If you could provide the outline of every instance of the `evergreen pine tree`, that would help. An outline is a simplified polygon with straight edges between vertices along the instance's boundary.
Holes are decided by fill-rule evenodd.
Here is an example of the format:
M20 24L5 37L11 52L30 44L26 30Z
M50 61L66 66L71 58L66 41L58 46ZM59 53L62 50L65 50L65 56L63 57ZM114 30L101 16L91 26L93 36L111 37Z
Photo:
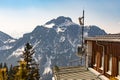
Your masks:
M33 58L34 51L33 46L28 43L25 45L24 51L22 57L26 63L26 69L30 72L28 74L28 78L26 79L33 80L39 80L40 76L39 73L38 64L36 64L35 60Z
M14 72L12 64L11 65L8 72L8 80L14 80Z
M6 68L6 72L8 73L8 67L6 63L5 62L3 68Z
M26 65L27 69L31 69L30 68L32 61L32 56L34 53L34 51L32 47L28 42L25 46L23 54L22 58L23 56L24 60L27 64Z
M14 66L13 69L12 73L13 75L13 79L11 80L19 80L21 79L16 79L17 75L16 75L19 70L19 66Z

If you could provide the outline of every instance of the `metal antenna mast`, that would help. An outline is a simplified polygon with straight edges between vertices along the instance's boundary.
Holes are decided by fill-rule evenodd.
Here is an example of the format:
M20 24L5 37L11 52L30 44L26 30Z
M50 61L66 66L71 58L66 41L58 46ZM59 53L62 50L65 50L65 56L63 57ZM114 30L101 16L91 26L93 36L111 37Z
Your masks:
M83 20L82 31L82 49L84 46L84 9L83 11Z
M81 36L82 40L82 49L84 46L84 9L83 12L83 16L79 18L79 22L82 27L81 26L82 30L82 38Z
M84 11L83 9L83 13L82 17L77 18L79 19L79 22L81 26L81 46L78 46L78 56L81 57L81 66L82 64L82 55L83 57L85 52L84 43Z
M84 11L83 9L83 13L82 17L79 17L79 22L81 26L81 31L82 29L81 33L82 31L81 38L81 42L82 42L80 47L78 48L78 52L79 54L83 54L84 52Z

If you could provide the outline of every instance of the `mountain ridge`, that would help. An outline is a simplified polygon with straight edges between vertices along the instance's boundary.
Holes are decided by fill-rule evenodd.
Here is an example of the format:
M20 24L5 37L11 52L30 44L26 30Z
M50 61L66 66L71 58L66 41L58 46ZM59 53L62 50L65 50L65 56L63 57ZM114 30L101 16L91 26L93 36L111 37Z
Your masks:
M47 24L43 25L37 26L36 27L32 32L24 34L23 37L22 37L15 41L12 47L12 48L0 51L0 56L2 56L1 52L2 53L6 54L1 58L0 57L0 61L2 61L6 62L10 65L11 64L17 65L17 62L20 58L20 54L21 56L23 49L24 51L24 45L28 42L32 44L35 50L35 53L34 58L40 65L40 71L42 78L42 80L51 80L52 74L52 67L56 65L61 66L68 66L70 61L75 59L79 59L80 58L76 56L77 47L81 42L81 26L78 26L80 25L74 23L70 18L61 16L59 17L51 20L45 23ZM84 31L85 37L88 36L105 35L106 33L105 31L96 26L85 26ZM44 26L46 25L50 25L49 27ZM49 24L54 24L52 26Z

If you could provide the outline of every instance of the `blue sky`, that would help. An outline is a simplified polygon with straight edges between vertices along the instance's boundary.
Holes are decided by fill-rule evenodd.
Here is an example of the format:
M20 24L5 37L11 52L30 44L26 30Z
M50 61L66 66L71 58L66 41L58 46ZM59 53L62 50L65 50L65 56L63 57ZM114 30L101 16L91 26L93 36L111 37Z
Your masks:
M0 31L2 31L9 34L14 37L21 37L24 33L29 32L30 32L38 25L43 25L48 21L59 16L64 16L71 17L73 21L73 22L78 23L78 17L82 15L82 11L84 8L85 12L85 24L88 25L96 25L105 30L106 32L111 33L120 33L119 29L120 23L120 0L0 0Z

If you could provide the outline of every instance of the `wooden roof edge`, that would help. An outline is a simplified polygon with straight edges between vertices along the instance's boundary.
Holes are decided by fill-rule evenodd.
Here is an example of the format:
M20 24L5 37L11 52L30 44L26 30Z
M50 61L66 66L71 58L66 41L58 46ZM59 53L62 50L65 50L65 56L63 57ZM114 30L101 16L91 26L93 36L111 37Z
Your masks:
M100 41L104 41L115 42L120 42L120 33L116 34L111 34L101 35L93 37L86 37L85 40Z
M113 42L120 42L120 38L116 39L118 38L100 38L92 37L89 37L85 38L85 41L89 41L87 40L92 41L100 41Z

